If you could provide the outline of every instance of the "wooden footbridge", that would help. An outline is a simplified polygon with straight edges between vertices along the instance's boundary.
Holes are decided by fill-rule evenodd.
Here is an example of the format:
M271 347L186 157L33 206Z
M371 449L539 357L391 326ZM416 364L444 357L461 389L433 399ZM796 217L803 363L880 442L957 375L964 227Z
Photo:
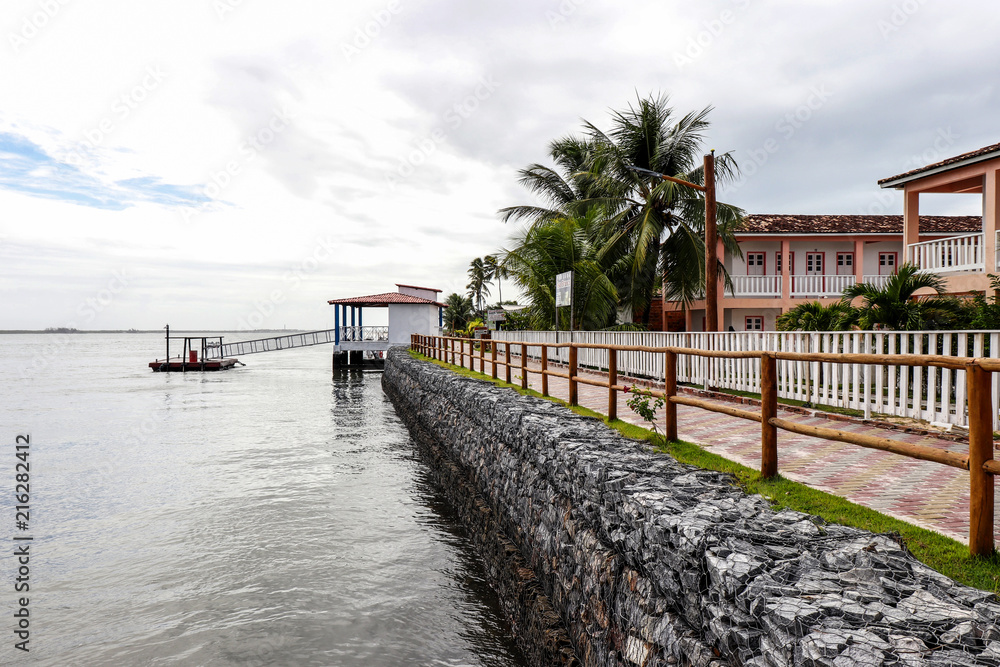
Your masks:
M227 370L241 364L236 356L327 344L335 344L334 353L355 352L362 355L366 352L380 359L389 345L388 326L348 326L331 329L292 334L228 343L223 343L223 336L169 336L169 325L166 329L166 357L149 363L149 367L156 372L175 372ZM170 357L171 340L182 341L180 356Z

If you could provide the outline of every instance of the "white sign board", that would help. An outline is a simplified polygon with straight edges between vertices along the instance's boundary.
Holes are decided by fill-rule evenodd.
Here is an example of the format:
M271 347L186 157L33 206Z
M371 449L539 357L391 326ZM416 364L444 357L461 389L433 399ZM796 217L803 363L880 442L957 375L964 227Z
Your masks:
M502 309L491 309L487 311L487 321L491 322L504 321L505 319L505 311Z
M556 286L555 303L556 307L570 306L572 297L572 285L573 271L567 271L556 276Z

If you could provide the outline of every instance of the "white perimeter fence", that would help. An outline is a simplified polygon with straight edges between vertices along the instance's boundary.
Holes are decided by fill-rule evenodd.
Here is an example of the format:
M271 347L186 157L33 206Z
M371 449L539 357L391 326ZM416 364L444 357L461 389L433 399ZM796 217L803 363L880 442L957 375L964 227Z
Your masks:
M778 397L863 411L867 419L874 413L968 426L965 371L939 368L901 367L889 363L893 354L940 354L958 357L1000 357L1000 331L935 331L913 332L865 331L835 332L733 332L705 333L632 332L493 331L494 339L541 344L575 342L601 345L670 346L726 351L767 351L886 354L886 365L815 362L778 361ZM678 355L677 382L760 394L760 365L757 359L723 359ZM663 381L664 354L622 351L617 355L618 374ZM579 367L607 371L607 350L578 348ZM1000 430L997 405L1000 398L1000 373L993 373L993 429ZM549 361L568 363L568 348L548 349ZM539 349L529 349L529 356L539 355Z

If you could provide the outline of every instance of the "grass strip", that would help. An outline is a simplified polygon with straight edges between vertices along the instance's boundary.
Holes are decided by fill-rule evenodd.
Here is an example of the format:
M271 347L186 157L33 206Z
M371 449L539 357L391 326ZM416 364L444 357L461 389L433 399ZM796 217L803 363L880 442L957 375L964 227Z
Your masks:
M787 508L817 516L828 522L850 526L876 533L893 533L899 535L904 545L917 559L955 581L983 590L1000 593L1000 553L985 557L971 556L967 546L943 535L888 516L835 495L780 477L769 480L762 479L759 472L707 451L696 444L683 441L664 442L650 430L621 420L608 421L607 416L581 406L570 406L561 399L543 396L539 393L468 369L432 359L410 350L411 356L446 368L462 376L490 382L498 386L512 389L520 394L545 399L567 407L577 414L598 419L628 438L648 441L653 448L682 462L706 469L731 474L746 494L759 494L769 501L775 510Z

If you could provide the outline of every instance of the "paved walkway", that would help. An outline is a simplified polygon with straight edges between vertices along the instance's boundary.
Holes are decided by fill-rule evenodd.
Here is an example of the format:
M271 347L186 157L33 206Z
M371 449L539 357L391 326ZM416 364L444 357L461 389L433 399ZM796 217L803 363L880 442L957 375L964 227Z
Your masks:
M967 544L969 527L969 472L936 463L921 461L894 454L778 430L778 470L783 477L840 496L888 515L938 532ZM698 444L707 450L756 470L760 469L760 423L678 404L678 435L680 439ZM967 454L968 445L924 435L908 434L852 422L835 421L819 416L811 417L780 410L778 415L804 424L868 434ZM608 388L578 384L578 403L601 414L607 414ZM626 404L627 394L618 393L618 418L642 426L647 426ZM568 398L568 382L563 378L549 377L549 395L564 399ZM529 372L529 387L541 392L541 375ZM518 385L520 370L514 367L511 380ZM606 381L606 377L584 372L584 376ZM485 373L491 373L491 365L487 356ZM504 367L500 366L497 373L503 379ZM539 369L538 364L529 364L529 368ZM753 411L754 406L737 406ZM474 368L480 369L478 357ZM564 368L551 368L565 373ZM662 429L663 416L659 415Z

